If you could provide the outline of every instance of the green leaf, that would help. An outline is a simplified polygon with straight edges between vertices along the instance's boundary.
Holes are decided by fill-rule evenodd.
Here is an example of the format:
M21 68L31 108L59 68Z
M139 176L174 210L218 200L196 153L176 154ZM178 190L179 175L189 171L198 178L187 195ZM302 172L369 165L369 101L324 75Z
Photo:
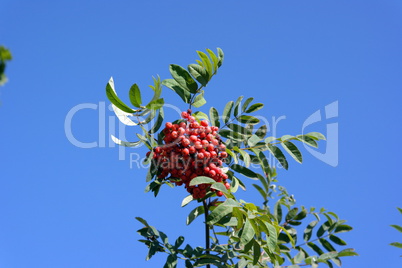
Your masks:
M209 76L206 70L202 66L195 64L192 64L188 65L188 70L191 75L203 86L205 87L207 84L209 80Z
M265 201L266 199L267 201L267 194L260 186L256 184L252 184L257 190L261 195Z
M239 109L242 99L243 101L244 96L239 96L234 105L234 115L236 118L239 114Z
M257 124L261 121L257 118L252 116L243 115L237 118L238 121L244 124L248 124L253 125Z
M353 228L353 227L346 225L338 225L335 229L335 231L333 232L338 233L347 232L352 230Z
M318 261L322 261L329 260L338 256L338 253L336 252L326 252L328 253L321 254L318 259ZM332 265L329 266L332 267Z
M134 84L130 89L129 93L129 97L131 102L133 105L134 106L139 108L140 107L141 107L142 102L141 98L141 94L139 88L137 84Z
M309 132L311 133L304 134L304 135L317 140L326 140L325 136L322 134L318 132Z
M251 147L255 146L257 143L261 141L261 138L254 134L247 140L247 144Z
M251 113L259 110L263 108L265 106L261 103L256 103L254 104L248 108L245 112L247 113Z
M222 64L224 59L224 54L221 48L218 47L217 49L219 62L218 61L218 66L219 68Z
M226 138L236 141L238 141L242 142L245 138L242 134L226 129L223 129L219 130L219 135Z
M135 147L139 146L142 142L143 141L131 142L126 142L119 139L112 135L111 136L112 141L121 146L128 147Z
M155 124L150 130L149 133L152 134L157 132L161 126L163 122L164 118L164 112L162 106L159 110L158 116Z
M164 105L164 100L162 97L161 99L157 99L153 101L152 101L146 105L146 108L153 110L157 110L163 107Z
M209 121L209 120L208 116L204 113L200 111L196 111L198 112L193 113L193 116L198 120L205 120Z
M358 256L358 255L355 251L354 249L350 248L346 249L345 249L341 251L338 253L338 257L353 256Z
M304 135L300 135L296 136L297 139L302 142L306 144L315 148L319 147L318 146L317 141L313 139L308 136Z
M327 221L323 223L318 230L316 235L318 236L316 237L320 237L324 235L324 233L328 231L331 226L331 223L328 221Z
M237 164L233 164L230 168L237 172L242 174L246 176L246 177L253 178L257 178L257 174L251 170L243 166Z
M184 238L183 236L179 236L175 242L174 248L177 250L183 243L185 239Z
M400 232L402 232L402 226L396 225L389 225L394 228Z
M288 163L286 159L286 158L281 150L276 146L268 143L267 146L268 149L272 154L280 163L287 171L288 168Z
M288 141L285 141L281 143L282 147L294 158L297 162L302 163L302 155L298 148L293 143Z
M312 249L319 255L325 254L324 253L321 248L316 245L312 242L308 242L307 245Z
M147 124L156 116L157 111L153 109L152 109L150 113L145 119L145 120L140 122L142 125Z
M293 258L293 259L295 263L299 263L303 262L306 257L304 252L303 250L299 250L298 254Z
M307 210L303 207L301 211L295 216L297 217L294 217L294 220L303 220L307 215Z
M261 248L259 243L257 242L259 241L254 240L253 251L253 265L256 265L258 262L260 258L261 254Z
M208 223L212 225L219 221L221 219L225 216L232 212L234 206L229 203L235 202L235 201L231 199L227 199L224 203L221 204L212 211L208 217ZM238 207L238 203L236 201L237 205ZM227 200L232 200L230 201Z
M193 186L200 184L211 184L215 183L215 180L209 177L203 176L198 176L191 180L190 184L188 185Z
M402 248L402 243L396 242L392 242L394 243L390 243L390 245L400 248Z
M176 268L177 266L177 255L173 254L169 254L171 255L168 255L167 260L163 268Z
M198 88L197 84L187 71L183 67L179 66L180 65L171 64L169 69L172 76L177 83L183 88L191 92L192 93L196 93Z
M265 188L265 192L267 192L268 194L269 190L269 179L262 176L263 175L257 174L258 178L264 187Z
M253 238L255 234L255 233L254 229L253 229L249 219L246 219L244 226L243 226L241 235L240 240L240 245L243 246L250 242Z
M306 242L310 240L312 235L313 228L317 225L318 221L312 221L306 228L304 231L303 238L305 242L306 240Z
M211 121L212 126L220 127L219 117L218 112L216 109L217 108L211 107L209 111L210 123Z
M108 98L111 102L113 104L118 108L123 111L131 114L135 112L135 110L134 110L129 107L124 103L118 97L114 88L114 82L112 76L106 86L106 94Z
M193 196L191 194L189 195L182 200L181 207L183 207L190 203L193 199L194 200Z
M225 151L229 154L228 155L232 157L234 162L237 164L238 162L238 160L235 153L231 150L227 148L226 149Z
M246 167L249 167L251 160L250 155L246 152L245 151L238 148L239 147L234 147L233 149L241 155L244 163Z
M218 58L212 50L208 49L206 49L211 59L212 59L214 70L215 72L218 68L218 64L219 60Z
M245 112L247 110L248 106L252 101L252 100L255 98L251 97L249 98L243 103L242 108L242 110L241 108L242 112Z
M276 218L279 224L281 222L282 218L282 212L283 214L281 205L278 201L275 205L274 210L274 215Z
M212 184L211 187L213 189L220 191L224 193L228 193L227 189L226 188L224 184L223 186L223 184L219 182L216 182Z
M202 90L201 89L200 94L197 95L194 100L192 104L194 107L198 108L204 105L205 103L206 105L206 100L204 98L204 90Z
M10 51L10 50L3 46L0 46L0 61L8 61L12 60L12 55Z
M211 77L213 73L212 66L211 62L209 58L204 52L198 51L197 52L197 53L199 56L209 76L210 77Z
M319 240L322 245L326 250L330 252L331 251L336 251L334 247L325 239L324 238L320 238Z
M297 214L298 210L298 208L296 207L292 209L287 213L287 214L285 218L286 221L289 221L295 218Z
M267 132L267 125L263 125L259 127L255 133L255 135L259 137L262 140L265 136Z
M180 86L176 80L172 79L166 79L164 80L163 80L162 84L176 92L182 99L185 103L189 103L191 98L191 93L185 89Z
M187 215L186 223L187 225L191 224L197 217L205 213L204 208L203 206L199 206L195 208L189 213L188 217Z
M153 101L160 98L162 91L162 84L159 76L156 77L158 78L152 77L153 79L154 85L151 85L149 86L154 92L153 98L150 100Z
M228 127L233 130L233 131L242 135L249 136L251 136L251 131L237 124L230 123L232 124L228 124Z
M264 221L264 224L268 230L268 234L267 245L270 252L275 252L278 242L278 235L276 229L274 225L266 221Z
M272 136L269 137L268 136L265 140L265 144L266 142L267 144L275 140L277 140L277 138Z
M136 217L134 218L143 224L147 227L149 227L149 223L148 225L147 221L140 217Z
M234 103L233 101L229 101L225 106L222 116L222 118L225 124L226 123L229 121L231 114L231 113Z
M345 246L343 245L347 245L347 243L345 241L334 235L330 235L329 237L331 241L332 241L338 245Z
M270 168L269 163L265 155L261 150L254 148L250 149L255 153L255 155L258 159L260 163L261 167L263 170L266 176L270 175L272 173ZM255 163L255 159L254 158L253 163Z

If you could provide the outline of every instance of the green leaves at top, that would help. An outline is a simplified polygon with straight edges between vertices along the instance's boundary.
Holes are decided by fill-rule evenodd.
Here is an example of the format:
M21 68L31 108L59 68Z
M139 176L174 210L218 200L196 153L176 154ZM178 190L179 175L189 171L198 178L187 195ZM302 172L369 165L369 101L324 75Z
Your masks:
M197 84L187 71L182 67L178 65L172 64L171 64L169 69L171 74L173 78L183 89L187 90L192 93L196 93L198 88Z
M140 108L142 103L141 96L141 94L139 88L137 84L134 84L130 89L129 93L129 97L131 102L133 106Z
M217 49L218 55L218 60L219 58L218 62L218 66L219 68L222 64L224 59L224 54L222 49L218 47Z
M135 111L129 107L123 102L120 99L117 95L115 90L114 87L114 82L112 76L106 86L106 94L108 98L111 102L112 103L121 110L127 113L134 113Z
M162 83L162 84L176 92L182 99L185 103L189 103L191 98L191 93L187 90L182 87L176 80L172 79L165 79Z
M201 60L203 66L207 72L209 77L208 81L212 76L213 72L213 68L211 62L209 58L204 52L198 51L197 52Z
M188 70L191 75L203 86L205 87L207 84L209 80L209 75L206 70L202 66L195 64L192 64L188 65Z
M214 70L215 72L218 68L218 62L219 62L218 58L212 50L208 49L206 49L208 53L210 58L211 58L213 64Z

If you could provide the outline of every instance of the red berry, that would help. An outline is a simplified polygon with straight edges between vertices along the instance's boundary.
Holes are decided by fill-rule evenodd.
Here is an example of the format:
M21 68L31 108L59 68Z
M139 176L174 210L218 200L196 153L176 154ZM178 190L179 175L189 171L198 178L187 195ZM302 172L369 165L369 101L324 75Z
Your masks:
M201 124L201 126L207 127L208 126L208 122L205 120L204 120L200 122Z
M203 148L203 147L200 141L196 141L194 144L194 147L198 150Z
M220 191L219 191L215 194L218 194L216 195L220 197L223 196L223 193Z
M184 148L182 151L182 154L185 156L189 155L190 153L188 148Z
M190 145L190 141L188 139L184 138L181 143L182 143L183 146L186 147Z
M170 122L167 122L165 125L167 129L171 129L173 126L174 125Z
M182 118L188 118L189 116L190 115L186 112L184 110L181 114Z
M196 151L195 147L191 146L190 148L189 146L189 152L192 154L194 154Z

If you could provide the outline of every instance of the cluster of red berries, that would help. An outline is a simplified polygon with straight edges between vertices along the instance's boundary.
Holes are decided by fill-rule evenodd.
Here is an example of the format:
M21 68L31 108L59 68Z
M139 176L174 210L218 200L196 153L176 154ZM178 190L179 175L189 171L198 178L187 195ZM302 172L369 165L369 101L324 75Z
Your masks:
M207 121L203 120L199 122L191 114L190 109L186 112L182 112L181 115L184 120L176 125L168 121L163 129L164 137L164 144L153 149L153 158L154 164L158 169L157 174L158 178L167 179L179 186L184 185L188 192L193 195L194 199L204 198L208 191L215 191L218 196L222 196L222 192L211 189L209 184L203 184L190 186L191 180L199 176L204 176L212 178L217 182L222 182L228 190L231 186L226 181L228 177L221 169L224 159L227 158L226 146L222 142L218 134L218 127L210 126Z

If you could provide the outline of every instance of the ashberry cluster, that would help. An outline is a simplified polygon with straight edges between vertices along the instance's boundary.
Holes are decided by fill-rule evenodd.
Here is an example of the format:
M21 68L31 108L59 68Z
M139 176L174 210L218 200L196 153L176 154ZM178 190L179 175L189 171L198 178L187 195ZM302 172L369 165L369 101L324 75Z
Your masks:
M228 190L230 186L226 181L228 177L221 169L224 159L227 158L226 146L222 142L218 134L218 127L213 126L209 126L208 122L204 120L199 122L191 114L191 110L180 113L184 120L176 125L168 121L163 129L164 137L164 144L153 149L153 158L154 164L158 169L157 174L158 178L166 179L174 183L178 186L184 185L188 192L193 195L194 199L204 198L208 191L215 191L218 196L222 196L222 192L211 189L209 184L202 184L194 186L190 186L191 180L198 176L206 176L211 178L218 182L223 182Z

